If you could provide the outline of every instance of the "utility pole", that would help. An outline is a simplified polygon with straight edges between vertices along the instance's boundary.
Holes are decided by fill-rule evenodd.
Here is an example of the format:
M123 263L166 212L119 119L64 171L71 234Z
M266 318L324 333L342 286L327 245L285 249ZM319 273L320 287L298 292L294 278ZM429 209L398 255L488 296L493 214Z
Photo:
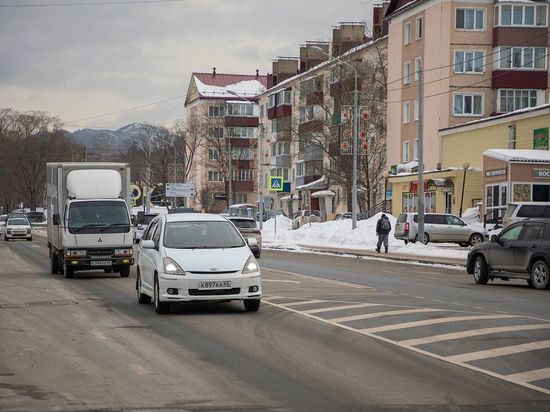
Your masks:
M264 212L263 197L262 184L261 177L262 155L262 143L264 135L264 130L263 123L259 125L260 132L258 140L258 174L257 178L258 188L258 199L259 221L259 229L262 230L263 228L263 216Z
M228 156L227 154L228 162L228 197L229 205L230 207L233 203L233 198L232 179L233 181L232 172L232 150L230 137L228 135L228 150L227 148Z
M418 187L417 191L418 195L418 233L417 237L420 242L424 243L424 183L423 174L424 170L423 157L423 69L421 63L418 72L418 111L419 109L418 131Z
M354 96L353 119L353 170L352 197L352 228L353 230L357 228L357 212L358 206L357 169L358 145L358 123L359 121L358 104L357 72L355 68L355 83Z
M151 182L151 153L152 135L150 135L148 143L147 160L147 169L145 186L144 195L144 209L145 213L150 213L150 190L149 186Z
M177 183L177 151L176 140L176 136L174 136L174 183ZM174 196L173 199L173 208L176 208L176 196Z

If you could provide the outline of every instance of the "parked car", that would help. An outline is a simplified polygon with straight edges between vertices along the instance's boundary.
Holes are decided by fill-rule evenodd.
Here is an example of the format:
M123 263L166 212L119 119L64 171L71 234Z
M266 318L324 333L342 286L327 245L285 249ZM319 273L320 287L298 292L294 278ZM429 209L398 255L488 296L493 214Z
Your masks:
M136 222L137 224L133 234L134 243L139 243L145 231L150 223L158 214L159 213L143 213L145 214L141 214Z
M255 246L250 246L250 248L256 258L260 258L261 254L262 239L261 232L258 228L256 222L253 218L237 217L229 217L228 219L233 223L246 240L252 238L256 239L257 245Z
M176 207L178 208L173 208L168 210L169 215L170 214L179 213L195 213L194 209L189 207Z
M509 204L503 217L503 227L506 227L513 223L527 219L550 219L550 203L546 202L519 202Z
M255 245L255 238L250 238L247 242L236 228L224 217L212 214L192 214L171 214L154 218L144 235L139 247L136 284L138 303L147 304L153 299L157 313L167 313L172 303L196 301L242 300L246 311L255 311L259 310L262 291L260 268L249 247Z
M493 235L490 242L477 245L470 250L467 260L467 273L472 274L476 284L485 284L490 280L497 278L507 280L511 278L526 279L528 284L538 289L550 288L549 278L550 256L550 223L546 220L534 219L511 224L498 235Z
M335 216L334 220L341 220L352 219L352 213L350 212L346 212L344 213L340 213Z
M41 223L45 221L45 216L43 212L33 211L26 213L28 220L32 223Z
M454 215L450 214L437 214L425 213L424 238L423 243L436 242L453 243L457 243L462 246L475 245L488 240L489 236L487 231L483 227L471 225ZM395 227L394 238L404 240L405 243L418 241L418 215L415 213L402 213L398 217Z
M15 239L25 239L32 242L32 235L31 224L27 218L8 218L6 222L4 234L4 240L7 241Z
M297 229L306 223L310 223L321 222L322 220L320 212L317 210L301 210L296 212L293 218L292 223L292 230Z

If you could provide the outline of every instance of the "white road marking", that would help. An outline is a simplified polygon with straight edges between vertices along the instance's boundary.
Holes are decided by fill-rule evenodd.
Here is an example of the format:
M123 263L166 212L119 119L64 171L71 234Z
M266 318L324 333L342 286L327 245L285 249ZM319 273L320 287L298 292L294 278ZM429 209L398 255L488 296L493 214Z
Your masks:
M448 360L455 362L468 362L478 360L519 353L541 349L550 348L550 340L545 340L543 341L539 341L523 344L509 346L474 352L458 355L448 357Z
M340 306L324 308L321 308L302 311L305 313L309 314L313 314L325 312L336 311L350 309L360 308L365 307L380 306L380 304L366 303L362 303L358 304L355 304Z
M546 329L550 328L550 324L537 324L533 325L526 325L508 326L479 329L472 330L438 335L415 339L412 339L404 341L400 341L400 344L407 346L416 346L450 340L451 340L497 333L519 331L535 330L540 329Z
M288 307L292 306L296 306L306 304L323 303L328 301L324 300L319 300L315 299L317 300L307 300L294 302L281 304L281 306Z
M499 319L506 318L514 318L519 316L509 315L475 315L471 316L465 316L442 318L424 320L383 326L373 328L363 329L362 332L373 333L378 333L388 331L410 328L420 326L424 326L436 324L453 322L473 320Z
M550 368L545 368L543 369L533 370L525 372L508 375L506 375L507 379L516 380L523 382L531 382L546 379L550 379Z
M331 322L335 323L339 323L357 320L377 318L379 317L392 316L404 314L418 313L431 312L436 312L443 311L442 309L422 308L417 309L394 310L383 312L372 313L338 318L330 319Z
M267 279L264 278L263 277L262 282L271 282L288 283L298 284L302 283L300 281L286 280Z
M292 272L285 271L271 268L265 268L266 271L276 272L306 279L309 279L318 281L337 285L347 287L361 289L374 289L369 286L356 284L319 277Z

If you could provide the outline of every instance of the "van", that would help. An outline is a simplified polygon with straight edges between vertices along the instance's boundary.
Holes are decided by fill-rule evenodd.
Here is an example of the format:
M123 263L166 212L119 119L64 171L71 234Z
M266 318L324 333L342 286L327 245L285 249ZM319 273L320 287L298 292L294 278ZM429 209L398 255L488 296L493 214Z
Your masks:
M550 202L518 202L516 203L510 203L507 208L503 218L503 227L506 227L513 223L523 220L536 218L537 219L550 219Z
M466 246L478 244L489 239L488 232L482 227L469 224L455 215L449 214L426 213L424 229L425 235L423 244L430 242L457 243L461 246ZM415 243L418 239L418 215L415 213L403 213L398 216L396 224L394 235L396 239L404 240L406 245L409 241Z

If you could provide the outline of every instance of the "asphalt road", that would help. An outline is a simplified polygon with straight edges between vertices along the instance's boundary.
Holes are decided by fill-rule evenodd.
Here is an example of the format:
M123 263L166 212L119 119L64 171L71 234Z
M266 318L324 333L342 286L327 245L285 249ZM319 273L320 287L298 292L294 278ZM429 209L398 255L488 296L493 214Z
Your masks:
M384 261L264 251L261 260L264 282L264 303L258 313L245 313L240 302L181 305L163 317L155 314L151 305L137 305L134 288L135 276L126 279L98 272L77 273L75 280L50 274L44 237L35 235L34 242L0 242L0 410L262 410L477 411L550 411L550 293L531 290L518 281L478 287L462 271Z

